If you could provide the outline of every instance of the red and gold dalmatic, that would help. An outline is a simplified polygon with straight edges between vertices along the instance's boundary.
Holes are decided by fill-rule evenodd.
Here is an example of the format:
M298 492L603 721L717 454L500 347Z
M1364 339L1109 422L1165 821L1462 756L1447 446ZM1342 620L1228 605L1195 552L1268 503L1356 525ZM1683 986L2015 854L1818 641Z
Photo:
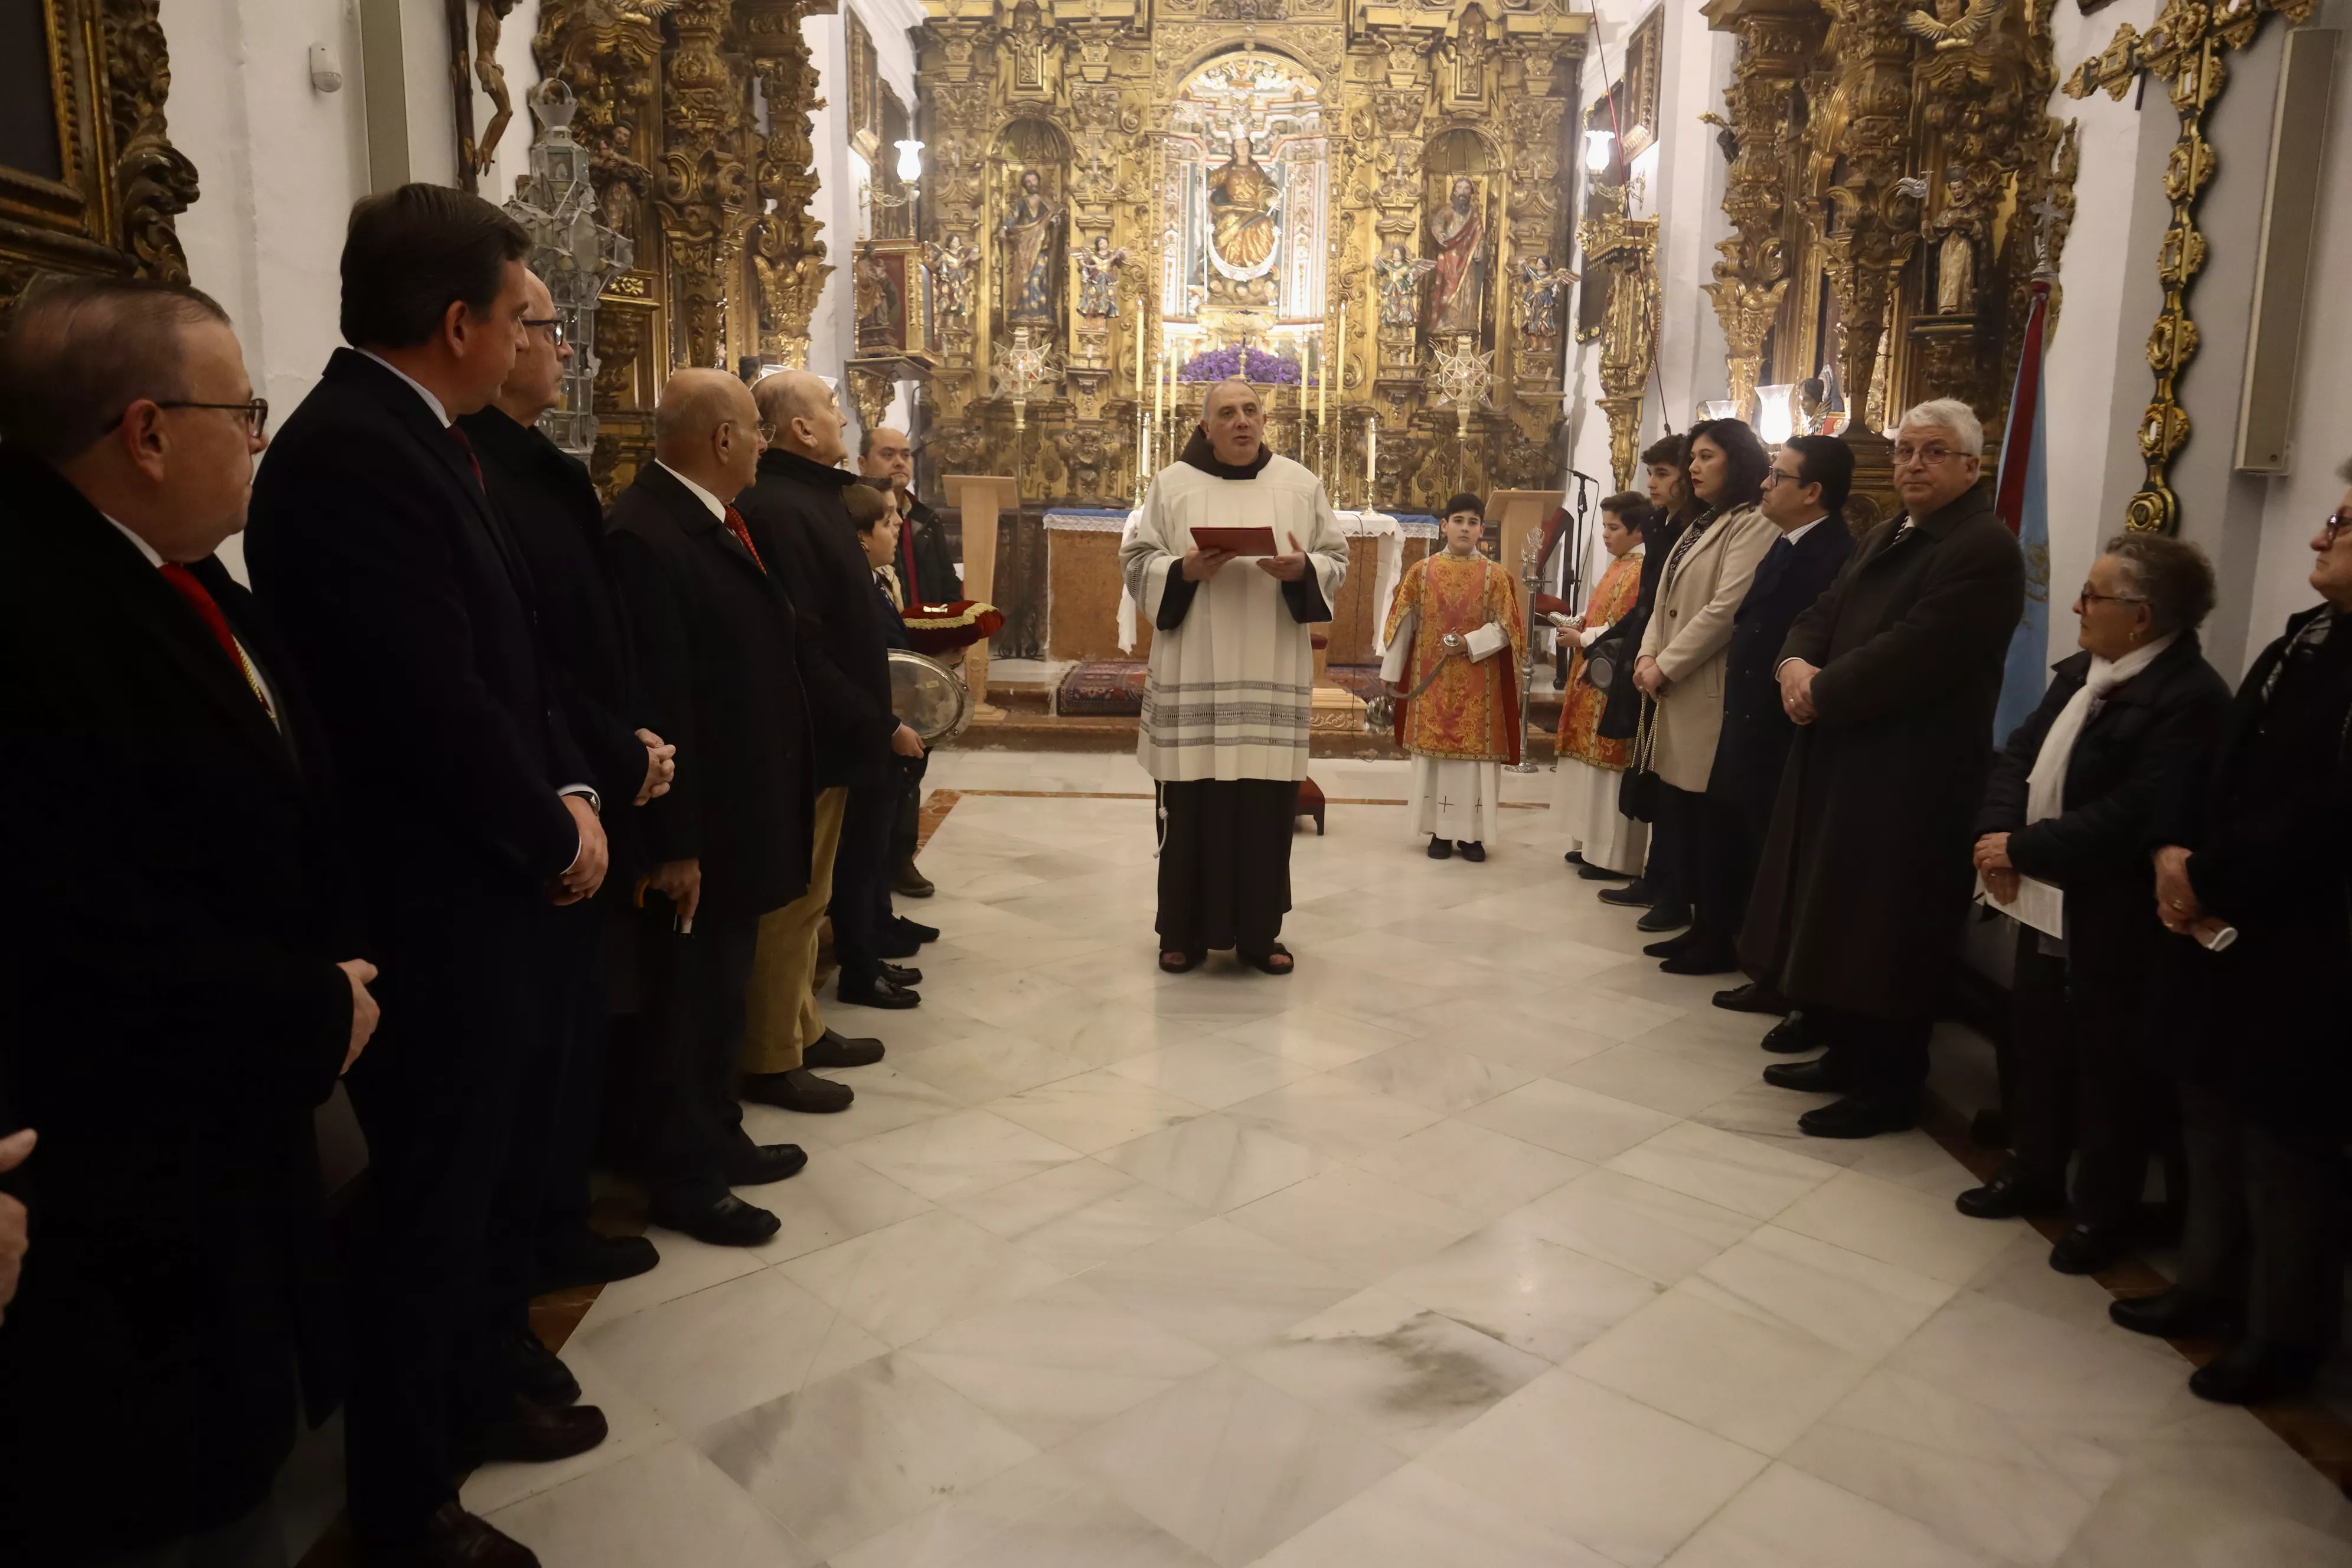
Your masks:
M1507 571L1483 556L1458 557L1441 552L1410 567L1399 587L1383 632L1383 646L1392 644L1407 617L1413 617L1412 649L1401 684L1409 690L1421 685L1444 657L1443 639L1447 632L1467 635L1493 621L1507 631L1511 647L1479 663L1460 657L1449 662L1423 694L1400 705L1395 731L1399 744L1415 754L1461 761L1517 763L1521 752L1517 672L1524 662L1526 632L1519 584Z
M1572 654L1558 732L1557 755L1563 760L1573 758L1604 770L1622 771L1628 765L1631 739L1608 739L1597 734L1597 726L1606 704L1606 694L1580 679L1586 657L1580 647ZM1637 551L1614 559L1592 591L1584 615L1587 627L1612 626L1633 611L1638 602L1642 557Z

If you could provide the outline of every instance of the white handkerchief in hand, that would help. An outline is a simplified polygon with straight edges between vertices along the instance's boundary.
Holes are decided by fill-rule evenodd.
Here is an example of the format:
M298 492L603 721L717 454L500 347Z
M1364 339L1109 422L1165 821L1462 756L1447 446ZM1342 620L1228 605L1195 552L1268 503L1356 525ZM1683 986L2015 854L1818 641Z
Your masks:
M1507 635L1497 624L1491 622L1470 633L1464 641L1473 662L1481 662L1502 649L1508 644Z

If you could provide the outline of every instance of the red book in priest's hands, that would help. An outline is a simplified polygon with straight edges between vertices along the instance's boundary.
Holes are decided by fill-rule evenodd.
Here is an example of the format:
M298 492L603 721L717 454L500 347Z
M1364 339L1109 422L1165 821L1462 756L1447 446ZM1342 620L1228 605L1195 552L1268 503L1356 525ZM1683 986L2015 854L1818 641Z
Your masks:
M1191 531L1193 545L1201 550L1224 552L1245 556L1271 556L1278 553L1270 526L1195 527Z

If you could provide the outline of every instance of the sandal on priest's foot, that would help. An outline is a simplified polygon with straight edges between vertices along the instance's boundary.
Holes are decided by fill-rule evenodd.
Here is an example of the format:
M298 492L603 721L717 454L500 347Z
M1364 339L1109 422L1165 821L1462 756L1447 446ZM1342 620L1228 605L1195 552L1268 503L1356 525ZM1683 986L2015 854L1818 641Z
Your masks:
M1265 954L1237 953L1244 963L1265 973L1280 976L1291 973L1295 967L1295 958L1281 942L1275 942Z
M1200 965L1205 958L1205 952L1190 952L1168 949L1160 954L1159 965L1163 972L1175 974L1187 973Z

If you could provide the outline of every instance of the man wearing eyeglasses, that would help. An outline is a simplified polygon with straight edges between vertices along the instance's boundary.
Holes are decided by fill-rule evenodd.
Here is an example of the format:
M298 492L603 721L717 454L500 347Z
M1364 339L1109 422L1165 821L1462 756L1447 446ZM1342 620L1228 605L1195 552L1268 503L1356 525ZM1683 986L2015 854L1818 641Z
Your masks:
M334 1300L311 1116L374 1032L374 976L329 837L326 756L312 709L268 622L214 552L244 528L255 458L266 446L267 406L253 397L237 338L219 306L195 289L110 279L48 279L26 290L0 350L0 856L10 883L0 914L0 1181L29 1211L33 1239L0 1338L0 1554L14 1563L136 1560L284 1564L282 1540L266 1500L304 1404L321 1419L340 1397ZM118 1460L141 1479L128 1489L111 1483Z
M1825 593L1795 621L1776 663L1781 704L1798 731L1784 769L1740 943L1742 968L1805 1013L1831 1047L1822 1058L1766 1068L1768 1083L1844 1096L1798 1119L1807 1135L1852 1139L1915 1126L1927 1068L1927 1042L1971 894L1970 830L1992 754L1992 725L2008 645L2023 609L2023 555L1980 484L1982 426L1965 403L1939 398L1908 411L1894 436L1894 479L1906 510L1871 531Z

